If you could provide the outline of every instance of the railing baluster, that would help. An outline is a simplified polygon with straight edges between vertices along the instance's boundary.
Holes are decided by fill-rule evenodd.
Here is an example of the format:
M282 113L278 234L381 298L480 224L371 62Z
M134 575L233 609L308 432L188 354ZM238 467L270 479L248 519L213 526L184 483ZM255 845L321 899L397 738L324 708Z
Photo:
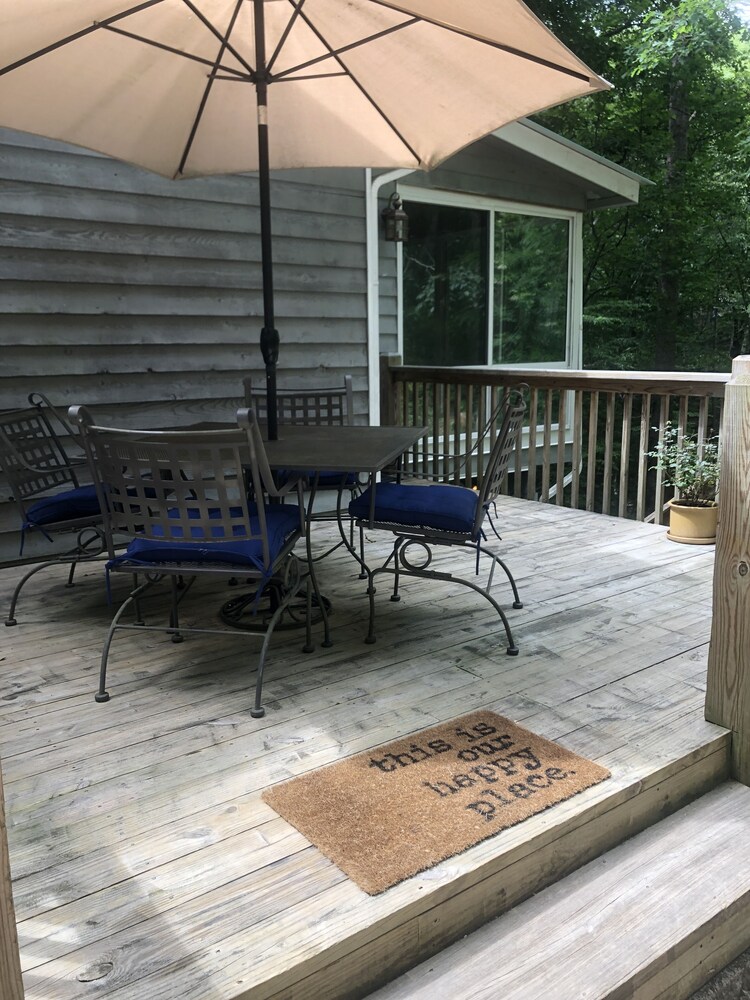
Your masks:
M522 495L523 461L523 426L521 432L517 435L514 458L514 484L513 495L520 499Z
M531 500L537 500L536 480L537 476L536 451L538 420L538 391L537 387L532 387L530 392L529 411L529 427L527 491L527 498Z
M589 511L595 510L596 473L597 459L596 452L598 436L598 425L599 391L591 392L589 414L587 460L586 492L585 509Z
M572 433L573 433L572 450L571 495L570 505L574 509L578 508L580 481L580 472L582 460L583 407L583 393L580 389L575 391Z
M565 473L565 450L566 428L566 402L567 392L561 388L558 392L558 424L556 470L556 495L555 500L557 506L564 506Z
M656 474L654 520L654 524L662 524L664 511L664 493L663 470L657 467ZM669 395L664 395L661 400L660 407L659 428L658 437L659 443L663 442L666 424L669 419L669 407L670 399Z
M458 456L462 453L461 442L461 407L462 387L460 383L455 384L454 421L454 454ZM460 482L461 471L458 467L458 457L454 463L454 471L453 478L456 485Z
M608 392L606 396L604 451L604 464L601 512L606 514L610 513L611 500L612 478L614 430L614 406L615 402L614 393Z
M703 397L700 401L699 408L698 422L697 439L701 445L707 440L708 412L708 397Z
M646 505L649 459L647 455L649 450L652 394L644 393L641 398L641 420L639 444L638 470L636 508L636 519L642 521L646 519Z
M552 389L548 389L545 394L543 432L543 452L542 483L541 498L542 502L549 502L550 485L551 441L552 407Z
M623 517L627 516L629 485L629 470L630 458L633 397L631 393L626 393L623 398L623 410L621 436L619 482L619 493L618 516Z
M450 474L450 460L448 457L450 450L450 386L446 384L441 384L441 401L443 428L440 452L444 455L440 472L440 477L444 480L448 478Z

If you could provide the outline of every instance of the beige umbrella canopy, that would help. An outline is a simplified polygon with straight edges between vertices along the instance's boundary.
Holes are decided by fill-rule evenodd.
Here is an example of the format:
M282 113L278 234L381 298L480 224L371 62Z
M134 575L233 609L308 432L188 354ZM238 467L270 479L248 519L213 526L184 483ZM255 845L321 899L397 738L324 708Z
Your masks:
M516 118L609 86L560 43L520 0L411 0L403 3L380 0L143 0L0 0L0 125L74 143L175 178L255 170L259 175L264 283L264 329L261 336L269 393L269 412L273 410L278 335L274 329L268 185L269 169L326 166L407 167L429 169L466 145ZM276 434L274 414L270 412L269 434Z

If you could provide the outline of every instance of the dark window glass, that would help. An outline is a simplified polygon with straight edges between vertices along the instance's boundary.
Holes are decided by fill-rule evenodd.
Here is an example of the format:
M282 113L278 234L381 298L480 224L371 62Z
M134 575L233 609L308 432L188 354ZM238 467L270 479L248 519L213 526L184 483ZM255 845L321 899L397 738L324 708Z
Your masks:
M493 363L527 363L565 361L568 303L568 220L495 213L494 250Z
M488 215L487 211L410 202L404 205L409 217L410 237L403 249L403 296L404 360L406 364L429 365L466 365L487 364L488 295Z

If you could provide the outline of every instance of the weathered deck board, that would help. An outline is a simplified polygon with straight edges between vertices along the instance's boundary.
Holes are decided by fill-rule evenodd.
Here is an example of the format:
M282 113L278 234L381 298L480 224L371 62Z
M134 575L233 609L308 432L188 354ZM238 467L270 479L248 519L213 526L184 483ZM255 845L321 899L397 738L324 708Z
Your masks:
M116 638L110 664L108 705L93 703L101 643L108 619L98 567L85 568L76 591L65 590L62 571L45 572L19 605L19 627L4 630L0 728L16 906L27 1000L185 998L220 1000L309 995L294 982L342 958L341 971L320 979L335 997L345 974L372 981L372 965L386 960L397 934L401 950L450 937L446 914L459 921L485 906L479 888L501 872L509 901L523 897L536 852L549 869L569 870L597 847L585 832L595 819L616 843L619 827L644 822L649 809L667 810L709 786L727 758L724 731L703 721L705 662L710 623L712 549L670 544L661 528L510 499L500 506L504 553L519 582L525 607L508 613L522 653L506 657L502 630L488 605L463 588L405 580L399 605L389 602L387 585L379 584L376 645L364 645L367 601L351 560L340 551L319 565L321 584L333 602L334 648L303 655L299 633L274 637L265 684L266 718L249 718L257 641L245 636L193 636L175 646L161 633L130 632ZM366 896L259 799L265 786L485 705L610 767L612 779L375 898ZM185 604L185 619L227 598L227 588L203 589ZM0 575L0 600L6 598L19 570L9 568ZM506 582L498 578L495 591L510 600Z

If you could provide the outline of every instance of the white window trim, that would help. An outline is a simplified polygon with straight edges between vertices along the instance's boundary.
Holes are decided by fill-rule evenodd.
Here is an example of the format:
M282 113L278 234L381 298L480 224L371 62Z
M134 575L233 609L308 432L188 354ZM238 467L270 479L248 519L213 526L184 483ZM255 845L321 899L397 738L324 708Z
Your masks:
M569 224L568 273L568 302L565 359L538 363L511 363L487 364L486 367L504 369L543 368L580 368L582 363L582 329L583 213L530 204L523 204L485 196L416 187L405 184L397 184L398 192L404 201L486 210L490 213L492 225L495 212L567 220ZM397 248L397 328L399 353L403 358L403 251L400 243ZM493 330L492 325L494 287L490 281L488 293L487 357L491 356ZM489 273L493 274L494 241L490 240L489 255Z

